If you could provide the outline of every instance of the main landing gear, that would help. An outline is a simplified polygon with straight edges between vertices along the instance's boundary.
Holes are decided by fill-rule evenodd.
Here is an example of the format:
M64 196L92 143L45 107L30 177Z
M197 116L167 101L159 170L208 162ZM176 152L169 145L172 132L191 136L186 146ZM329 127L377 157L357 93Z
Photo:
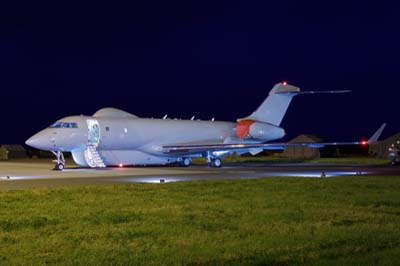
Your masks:
M222 162L220 158L211 156L212 155L208 153L207 156L207 165L211 167L215 167L218 168L222 166ZM192 159L187 157L184 157L179 160L179 165L183 167L189 167L192 163Z
M222 166L222 162L220 158L215 158L210 160L212 161L208 163L210 165L208 166L219 168Z
M62 171L64 169L65 163L65 159L62 152L61 151L57 151L57 152L52 151L52 152L57 158L58 159L52 161L55 163L55 166L53 170Z
M207 152L207 162L208 166L213 167L220 168L222 166L222 162L220 158L216 157L213 157L210 152Z
M179 162L180 166L187 167L189 167L190 166L192 162L191 158L184 157L186 158L181 158L183 159Z

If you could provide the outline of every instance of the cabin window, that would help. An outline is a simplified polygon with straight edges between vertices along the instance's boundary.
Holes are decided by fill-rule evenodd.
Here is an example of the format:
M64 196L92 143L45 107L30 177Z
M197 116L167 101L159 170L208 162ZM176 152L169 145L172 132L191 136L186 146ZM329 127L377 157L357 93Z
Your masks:
M76 122L56 122L49 127L51 128L78 128L78 126Z

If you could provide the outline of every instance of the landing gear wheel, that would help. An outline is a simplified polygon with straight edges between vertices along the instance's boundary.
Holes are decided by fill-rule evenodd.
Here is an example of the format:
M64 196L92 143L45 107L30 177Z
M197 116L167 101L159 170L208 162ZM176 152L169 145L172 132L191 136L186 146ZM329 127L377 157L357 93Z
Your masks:
M58 163L57 165L56 163L54 170L61 171L64 169L64 164L62 163Z
M212 160L211 165L213 167L220 168L222 165L222 161L220 160L222 159L216 158Z
M183 159L180 163L181 166L188 167L191 165L192 161L190 158L183 158Z
M64 169L65 161L65 159L62 152L60 151L52 151L52 152L57 158L58 159L52 161L56 163L55 164L54 170L61 171Z

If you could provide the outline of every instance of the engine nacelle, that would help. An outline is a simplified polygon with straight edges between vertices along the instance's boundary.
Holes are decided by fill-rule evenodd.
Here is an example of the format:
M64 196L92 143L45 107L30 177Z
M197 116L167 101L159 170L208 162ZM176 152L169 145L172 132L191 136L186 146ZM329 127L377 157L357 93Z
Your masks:
M259 122L252 120L239 120L236 126L236 133L237 137L244 139L245 138L251 138L262 141L268 141L282 138L285 134L284 129L267 123Z

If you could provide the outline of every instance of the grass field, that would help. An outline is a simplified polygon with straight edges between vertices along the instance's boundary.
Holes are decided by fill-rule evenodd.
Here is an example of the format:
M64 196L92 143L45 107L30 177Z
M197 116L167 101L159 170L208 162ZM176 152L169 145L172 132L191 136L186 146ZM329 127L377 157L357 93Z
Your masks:
M400 177L369 177L358 176L321 179L281 178L270 178L251 180L225 180L156 184L137 184L0 191L0 265L317 265L398 265L400 261Z

